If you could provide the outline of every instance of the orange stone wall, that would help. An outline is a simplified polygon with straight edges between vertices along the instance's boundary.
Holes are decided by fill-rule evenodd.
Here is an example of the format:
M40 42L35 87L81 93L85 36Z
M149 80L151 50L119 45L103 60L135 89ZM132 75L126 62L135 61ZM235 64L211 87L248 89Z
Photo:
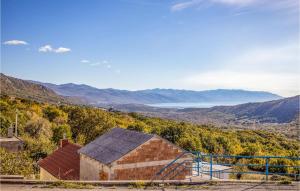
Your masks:
M182 153L182 151L173 145L168 142L158 138L153 138L142 145L128 155L126 155L115 163L116 167L113 171L112 180L150 180L154 178L157 179L161 179L163 175L156 177L155 176L156 173ZM187 163L184 165L179 167L167 176L166 179L175 179L180 180L191 174L191 169L188 168L184 170L184 166L191 166ZM173 165L167 168L164 172L165 175L167 173L179 164L175 162ZM180 171L180 172L176 177L175 175ZM132 167L128 167L129 164Z
M99 174L99 180L108 180L108 173L107 173L102 170L101 170Z
M184 169L184 166L177 167L176 170L172 171L174 167L175 167L179 164L174 163L176 164L174 164L167 168L163 172L160 176L155 176L157 172L159 172L165 165L152 166L146 167L135 168L125 169L117 169L114 171L115 175L114 176L114 180L150 180L154 179L159 180L159 179L172 180L182 180L186 178L186 176L192 175L191 174L191 170L187 169ZM190 166L188 165L186 164L186 166Z
M151 140L142 145L129 155L124 157L117 161L117 164L125 164L141 162L156 161L174 159L183 152L176 147L172 145L167 142L160 139L151 139Z

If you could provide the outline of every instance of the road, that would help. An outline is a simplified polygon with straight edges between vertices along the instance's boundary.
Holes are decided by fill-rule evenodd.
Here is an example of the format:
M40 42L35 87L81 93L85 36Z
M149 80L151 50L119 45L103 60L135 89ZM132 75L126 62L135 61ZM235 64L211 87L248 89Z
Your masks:
M268 191L272 190L273 191L280 190L284 191L295 190L300 190L299 183L295 183L288 185L278 184L256 183L246 183L244 184L231 184L211 185L205 184L207 185L187 186L169 187L163 188L159 187L142 189L126 187L98 187L78 189L55 188L44 185L37 185L15 184L4 184L0 185L0 190L3 191L40 191L38 190L45 191L61 191L65 190L70 191L83 191L92 190L111 191L116 190L125 191L148 190L159 191L159 190L163 191L182 190L192 190L215 191Z

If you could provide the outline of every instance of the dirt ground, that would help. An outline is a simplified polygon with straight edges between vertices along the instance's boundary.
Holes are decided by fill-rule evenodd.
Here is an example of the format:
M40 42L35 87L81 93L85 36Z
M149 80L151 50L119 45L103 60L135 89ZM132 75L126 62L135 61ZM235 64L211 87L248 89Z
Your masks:
M215 191L259 191L280 190L284 191L295 190L300 190L300 183L293 183L288 185L278 184L255 183L246 183L244 184L230 184L214 185L180 186L173 186L162 188L163 187L149 188L143 188L121 187L97 187L77 189L67 188L58 188L50 187L46 185L35 185L13 184L4 184L0 185L0 190L3 191L40 191L38 190L45 191L60 191L64 190L73 191L80 191L93 190L110 191L117 190L124 191L149 190L157 191L161 190L161 191L184 190L192 190Z

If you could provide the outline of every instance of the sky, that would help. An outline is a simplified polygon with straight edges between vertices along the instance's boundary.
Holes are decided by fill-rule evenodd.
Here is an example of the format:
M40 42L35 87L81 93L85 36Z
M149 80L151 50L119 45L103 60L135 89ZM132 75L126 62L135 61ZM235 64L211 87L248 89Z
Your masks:
M300 94L299 0L293 0L41 0L1 0L1 72L19 78L59 84L68 83L86 84L99 88L112 88L134 90L157 88L168 88L197 90L220 89L238 89L268 91L284 96L292 96Z

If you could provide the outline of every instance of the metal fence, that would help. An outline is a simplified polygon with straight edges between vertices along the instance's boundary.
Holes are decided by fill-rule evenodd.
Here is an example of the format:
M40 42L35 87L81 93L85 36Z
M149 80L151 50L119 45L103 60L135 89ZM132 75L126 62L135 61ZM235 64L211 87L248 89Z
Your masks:
M278 156L252 156L230 155L226 155L206 154L199 152L185 152L180 155L174 160L170 163L162 168L156 175L156 180L160 175L160 179L164 180L167 179L176 179L176 176L181 174L186 170L191 170L191 176L196 176L205 175L209 177L209 179L218 178L226 178L226 174L231 174L237 176L235 177L241 176L244 174L259 174L265 176L264 180L269 180L269 175L275 175L286 176L294 178L295 180L299 180L300 172L300 157ZM171 173L173 177L168 177ZM185 158L189 155L189 159ZM183 157L186 159L182 161Z

